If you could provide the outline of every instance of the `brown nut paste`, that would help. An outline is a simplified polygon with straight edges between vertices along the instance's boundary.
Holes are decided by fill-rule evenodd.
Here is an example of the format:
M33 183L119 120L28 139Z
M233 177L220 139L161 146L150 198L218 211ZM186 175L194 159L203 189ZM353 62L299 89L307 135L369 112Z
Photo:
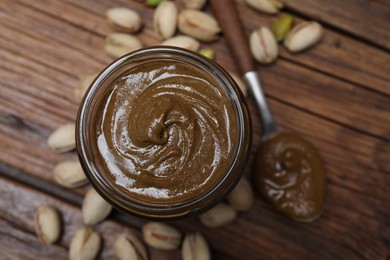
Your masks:
M309 142L293 134L284 132L280 132L265 141L260 148L257 158L254 176L256 185L266 198L272 202L279 211L296 220L306 222L314 220L322 213L325 199L325 189L326 185L325 172L319 154L313 145Z
M120 188L135 198L144 201L154 203L174 203L192 199L211 189L223 176L229 167L235 154L238 136L236 113L227 94L210 75L183 63L162 60L154 62L149 62L128 71L119 78L112 89L102 101L96 115L101 117L96 126L95 144L99 152L98 159L105 175Z

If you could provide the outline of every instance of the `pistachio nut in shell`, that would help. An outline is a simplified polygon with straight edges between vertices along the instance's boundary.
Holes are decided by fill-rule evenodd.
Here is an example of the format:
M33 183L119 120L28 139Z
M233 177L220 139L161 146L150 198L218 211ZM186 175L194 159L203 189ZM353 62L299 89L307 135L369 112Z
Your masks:
M92 188L86 193L86 194L83 201L82 208L82 212L83 220L84 224L89 225L94 225L100 222L106 218L110 213L112 209L112 206L107 202Z
M106 39L105 51L111 56L115 58L118 58L126 54L141 48L143 46L140 40L135 36L123 33L114 33L109 35Z
M56 182L62 186L69 188L74 188L79 187L88 183L88 181L86 177L79 161L75 160L74 161L70 160L71 161L65 161L58 164L56 166L53 171L53 175Z
M206 0L183 0L183 1L185 8L190 9L194 9L198 10L202 9L205 4L208 1Z
M218 35L221 31L221 29L218 24L217 20L207 13L196 10L187 9L182 11L181 11L178 17L178 24L179 30L183 33L191 36L202 41L213 41L217 39Z
M40 207L35 214L35 230L38 237L40 241L46 244L53 244L58 240L61 233L61 221L59 213L55 208L49 205L45 205Z
M141 18L137 12L131 9L122 7L116 7L109 9L106 13L106 15L108 20L111 25L118 30L126 32L133 33L137 32L142 27L142 23Z
M239 181L234 189L228 194L227 199L228 202L230 206L236 210L241 211L247 211L253 206L254 198L253 190L251 185L248 180L244 177L242 177L240 181Z
M263 64L268 64L273 62L277 58L278 54L278 45L274 35L268 27L263 26L259 29L251 33L250 38L250 49L253 56L257 61Z
M170 1L165 1L160 4L159 4L154 13L153 20L153 25L155 33L160 37L160 38L165 39L169 38L173 36L176 30L177 24L177 12L178 14L177 8L175 3Z
M147 252L144 246L137 236L131 233L127 232L120 235L118 237L115 241L114 246L114 250L117 257L121 260L135 259L136 260L146 260L148 259Z
M270 14L274 14L278 13L281 8L283 8L284 4L282 0L245 0L248 5L258 11Z
M179 247L181 240L181 233L176 229L166 224L159 223L153 222L145 224L142 228L143 238L146 243L152 247L159 249L170 250L176 249Z
M199 233L193 233L186 235L182 246L182 256L183 260L210 260L211 258L209 247L204 237Z
M49 137L47 141L48 146L53 150L60 153L63 152L71 151L71 150L75 149L76 145L75 136L75 124L71 123L72 124L66 124L61 126L54 131Z
M72 238L70 243L69 250L69 260L91 260L95 259L97 255L100 250L101 244L101 239L98 233L89 228L80 228L75 234Z
M195 52L199 49L200 45L199 41L198 41L190 36L180 35L168 39L162 42L161 41L161 45L171 46L178 47L190 50Z
M223 202L199 216L199 218L202 224L209 227L219 227L227 225L233 222L237 216L237 212L232 207L227 204Z
M285 47L291 52L299 52L308 48L319 42L323 35L323 28L319 23L315 22L304 22L295 26L288 34L285 38L284 43Z

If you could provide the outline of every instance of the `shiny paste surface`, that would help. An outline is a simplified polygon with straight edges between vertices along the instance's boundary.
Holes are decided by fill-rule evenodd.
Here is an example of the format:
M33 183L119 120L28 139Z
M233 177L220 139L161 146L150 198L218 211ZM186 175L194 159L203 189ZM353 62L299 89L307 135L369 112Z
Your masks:
M144 64L128 71L119 78L101 103L96 115L100 117L96 126L96 147L99 152L98 157L106 176L123 190L137 199L153 203L173 203L192 199L211 189L223 176L230 166L232 159L235 155L237 136L237 121L233 104L228 95L211 76L200 70L179 62L159 61Z

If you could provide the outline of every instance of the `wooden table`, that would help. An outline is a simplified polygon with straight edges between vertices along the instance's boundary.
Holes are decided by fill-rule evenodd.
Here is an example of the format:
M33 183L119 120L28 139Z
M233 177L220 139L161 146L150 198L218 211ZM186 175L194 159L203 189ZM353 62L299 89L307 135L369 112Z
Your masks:
M390 42L390 3L386 0L286 0L285 12L293 14L297 21L315 19L325 26L325 36L320 44L304 53L293 55L280 47L280 58L271 66L258 66L269 104L278 124L284 129L298 133L315 144L323 157L327 171L328 194L325 212L321 218L310 224L297 223L277 213L261 196L257 195L254 207L248 213L240 213L234 224L221 228L206 228L196 219L171 223L184 232L200 230L210 243L214 257L218 259L282 259L306 258L315 259L389 259L390 255ZM55 154L46 146L46 139L53 130L64 123L74 122L78 106L73 97L74 88L81 76L103 69L112 60L103 50L104 38L114 30L105 21L105 12L110 7L125 6L135 9L141 14L145 25L139 36L145 45L156 45L158 41L151 28L153 9L145 6L142 1L116 0L50 1L0 0L0 259L57 259L66 258L70 240L76 229L82 226L80 207L86 188L70 190L57 186L52 175L53 167L63 160L76 157L75 153ZM33 216L36 209L46 203L54 204L63 214L64 234L57 245L47 246L40 244L34 232ZM104 247L99 258L110 259L114 257L112 244L116 236L125 229L139 233L142 221L114 212L107 221L94 227L104 237ZM240 15L248 32L262 25L271 25L275 17L261 14L249 8L241 1L237 1ZM203 45L212 47L216 52L216 61L232 72L237 70L222 37L218 42ZM249 100L254 134L251 160L246 170L248 175L254 160L254 154L260 143L261 126L253 102ZM179 259L180 251L165 252L148 248L152 259Z

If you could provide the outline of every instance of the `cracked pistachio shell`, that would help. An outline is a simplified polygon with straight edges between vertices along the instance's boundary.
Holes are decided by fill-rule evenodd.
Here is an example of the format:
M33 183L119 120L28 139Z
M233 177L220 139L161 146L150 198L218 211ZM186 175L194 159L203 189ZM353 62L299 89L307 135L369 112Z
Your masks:
M283 8L284 5L282 0L245 0L248 5L258 11L263 12L269 14L274 14L278 13L281 8Z
M241 179L233 190L228 194L227 199L228 202L230 206L234 209L238 211L247 211L252 207L254 200L253 190L252 187L249 182L245 177L242 177Z
M107 11L106 14L108 20L110 24L118 30L127 32L132 33L136 32L141 29L142 23L141 18L137 12L131 9L126 8L122 7L115 7L117 8L112 8Z
M101 239L98 233L89 228L80 228L73 237L70 243L69 250L69 260L91 260L95 259L100 249L101 245Z
M55 243L58 239L60 235L61 231L61 223L60 216L57 210L53 207L49 205L45 205L40 207L37 211L35 215L35 230L38 237L40 241L46 244L51 244Z
M111 56L115 58L118 58L122 56L138 49L142 48L142 44L140 40L135 36L129 35L130 34L118 33L114 33L109 35L106 39L105 51Z
M182 256L183 260L210 260L211 258L209 247L206 241L203 236L199 233L197 233L187 234L183 242L182 249Z
M277 58L278 54L278 45L274 35L268 27L262 27L257 30L252 32L250 36L250 49L253 56L257 61L264 64L268 64L273 62Z
M170 1L165 1L160 4L159 4L154 13L153 22L153 26L156 33L161 39L165 39L169 38L173 36L176 30L177 22L177 12L178 14L177 8L175 3Z
M168 39L162 42L161 45L164 45L178 47L190 50L195 52L199 49L200 45L200 43L195 39L191 37L182 35L180 35Z
M82 208L82 212L83 220L84 224L89 225L94 225L100 222L106 218L110 213L112 210L112 206L101 197L94 189L90 189L86 194L83 201Z
M221 30L218 23L215 18L204 12L199 11L195 10L188 9L181 11L178 17L178 24L179 30L183 33L191 36L199 40L204 41L213 41L217 39L218 35Z
M221 227L229 224L233 222L237 216L237 212L232 207L227 204L222 202L213 208L206 212L202 214L199 218L202 224L209 227Z
M59 185L69 188L74 188L79 187L88 183L88 181L81 166L79 162L79 161L74 160L76 161L65 161L60 163L54 168L53 172L54 178Z
M81 77L75 89L75 100L78 102L80 102L83 98L90 85L91 85L94 80L98 75L100 73L96 72L88 75L86 75Z
M170 250L176 249L179 247L181 240L181 236L180 232L176 229L168 225L160 223L151 222L144 225L142 229L143 234L143 238L146 243L152 247L159 249Z
M147 260L148 258L146 250L144 246L140 240L133 234L129 233L122 233L116 240L114 244L114 250L117 257L121 260L127 260L131 259L138 260Z
M308 48L312 46L318 42L322 38L323 32L323 28L319 23L315 22L304 22L295 26L287 35L284 42L285 47L291 52L299 52Z
M231 72L229 73L230 75L237 84L240 89L245 97L247 97L248 91L247 87L240 77L236 74Z
M185 8L190 9L194 9L198 10L202 9L205 4L208 1L206 0L183 0L183 1Z
M75 136L75 124L66 124L56 129L49 137L47 141L49 147L53 150L60 153L63 152L71 151L71 150L75 149L76 145Z

